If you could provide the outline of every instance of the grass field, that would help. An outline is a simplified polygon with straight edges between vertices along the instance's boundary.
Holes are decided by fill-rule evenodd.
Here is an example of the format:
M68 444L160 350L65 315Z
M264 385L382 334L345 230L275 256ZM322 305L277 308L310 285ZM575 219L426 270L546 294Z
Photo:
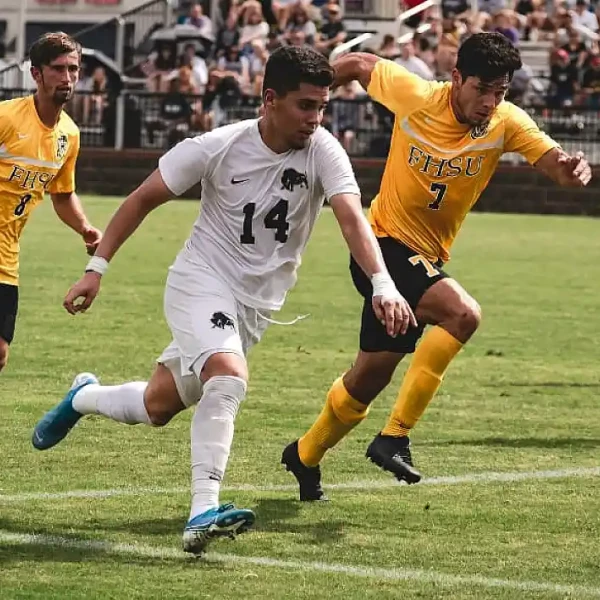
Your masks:
M347 255L331 214L324 212L304 260L298 284L281 316L311 313L310 318L292 327L272 326L250 356L251 378L248 397L241 410L223 498L257 511L256 529L234 541L217 541L206 559L194 560L180 553L180 534L188 513L189 413L162 429L128 427L97 418L84 419L61 446L44 453L33 451L29 440L33 424L65 391L77 371L93 370L107 383L146 378L156 357L170 339L161 311L165 271L190 230L198 205L181 202L159 208L114 261L92 312L72 318L60 307L65 290L80 274L85 263L78 239L57 222L48 202L36 212L24 235L22 255L21 312L9 367L0 377L0 598L91 598L332 599L395 598L600 598L600 408L598 283L600 276L598 221L587 219L474 214L468 219L448 270L482 303L484 319L481 329L453 365L441 391L413 435L413 454L427 481L415 487L399 486L363 458L366 445L384 423L403 372L375 405L367 421L324 460L324 476L331 502L324 505L299 504L291 477L278 465L282 447L305 430L319 410L331 381L352 362L356 349L360 305L347 276ZM116 206L116 200L86 198L86 208L96 224L103 226Z

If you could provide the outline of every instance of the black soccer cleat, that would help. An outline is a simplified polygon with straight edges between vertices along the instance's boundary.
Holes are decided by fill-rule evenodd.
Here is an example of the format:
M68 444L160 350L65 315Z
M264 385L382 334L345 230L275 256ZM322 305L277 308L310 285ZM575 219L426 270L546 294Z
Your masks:
M319 466L313 467L308 467L303 464L300 459L298 449L298 439L288 445L283 451L281 459L281 464L285 465L287 471L291 472L295 477L299 485L299 491L300 501L326 501L328 500L323 491L321 485L321 472Z
M418 483L421 479L421 474L414 468L410 451L410 442L408 436L397 437L384 435L380 433L373 439L366 452L366 457L384 470L392 473L400 481L405 481L409 484L413 484Z

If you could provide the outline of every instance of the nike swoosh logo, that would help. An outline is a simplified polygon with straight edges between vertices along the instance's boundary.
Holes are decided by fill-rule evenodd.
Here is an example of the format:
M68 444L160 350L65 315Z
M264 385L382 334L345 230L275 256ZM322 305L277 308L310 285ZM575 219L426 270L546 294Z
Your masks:
M243 179L236 179L232 177L231 180L231 184L235 185L249 181L249 178Z
M30 136L28 135L30 134L23 134L19 133L17 134L19 139L24 139Z
M34 433L35 438L38 443L41 443L43 441L43 437L36 431Z

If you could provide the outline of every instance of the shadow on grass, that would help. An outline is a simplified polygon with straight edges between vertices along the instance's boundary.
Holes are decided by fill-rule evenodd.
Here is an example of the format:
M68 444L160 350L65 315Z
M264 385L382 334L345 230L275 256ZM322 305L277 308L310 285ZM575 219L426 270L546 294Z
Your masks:
M322 544L338 542L344 536L343 529L349 522L331 518L331 510L329 503L320 502L302 503L296 500L267 498L268 499L259 499L255 509L257 516L255 529L259 531L289 534L297 534L309 537L308 543ZM300 516L303 517L303 522L289 522Z

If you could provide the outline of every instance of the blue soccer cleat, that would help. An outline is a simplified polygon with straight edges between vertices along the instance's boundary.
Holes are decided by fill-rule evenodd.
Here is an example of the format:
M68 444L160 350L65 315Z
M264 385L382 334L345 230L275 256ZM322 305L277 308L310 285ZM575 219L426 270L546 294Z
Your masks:
M82 373L76 376L69 390L62 401L44 415L42 419L35 426L32 437L32 443L35 448L39 450L46 450L58 444L69 432L83 415L75 410L72 403L73 399L77 392L87 385L99 383L97 377L90 373Z
M210 509L189 520L184 529L183 536L183 551L199 555L205 551L208 544L213 538L226 536L233 539L236 535L247 531L253 524L255 520L255 514L250 509L238 509L232 504L224 504L216 508Z

